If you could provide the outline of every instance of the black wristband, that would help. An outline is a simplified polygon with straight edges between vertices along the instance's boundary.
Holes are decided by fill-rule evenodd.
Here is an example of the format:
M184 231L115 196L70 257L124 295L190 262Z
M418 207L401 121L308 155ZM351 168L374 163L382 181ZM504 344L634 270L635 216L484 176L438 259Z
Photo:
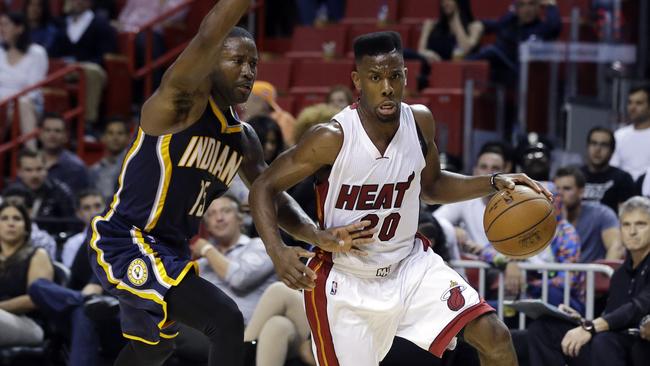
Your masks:
M498 172L497 173L493 173L490 178L490 184L495 191L496 191L500 190L498 189L495 182L495 178L500 175L502 174Z

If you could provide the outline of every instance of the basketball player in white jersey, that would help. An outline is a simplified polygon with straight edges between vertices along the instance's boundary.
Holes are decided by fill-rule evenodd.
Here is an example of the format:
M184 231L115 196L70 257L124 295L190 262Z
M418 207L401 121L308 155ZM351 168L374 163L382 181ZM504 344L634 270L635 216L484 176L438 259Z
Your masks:
M500 189L513 189L516 183L527 184L550 197L550 193L523 174L469 177L441 171L434 136L435 124L431 113L425 106L401 104L406 77L399 34L392 32L380 32L357 37L354 45L356 69L351 76L360 95L359 101L336 115L330 123L317 126L308 132L297 145L279 157L254 183L250 198L250 205L257 228L283 282L293 288L301 288L299 280L307 278L311 284L304 293L306 311L312 332L314 354L320 366L376 366L388 353L395 335L404 338L439 357L454 344L454 338L464 327L464 339L477 349L483 365L515 365L517 360L508 329L463 278L447 266L428 246L428 241L416 234L420 198L429 203L445 203L481 197ZM364 232L353 234L353 238L363 237L372 228L372 243L354 247L344 244L335 252L318 249L306 268L300 261L297 254L283 244L277 230L277 210L274 200L276 195L311 175L316 175L320 225L326 228L362 222L365 226Z

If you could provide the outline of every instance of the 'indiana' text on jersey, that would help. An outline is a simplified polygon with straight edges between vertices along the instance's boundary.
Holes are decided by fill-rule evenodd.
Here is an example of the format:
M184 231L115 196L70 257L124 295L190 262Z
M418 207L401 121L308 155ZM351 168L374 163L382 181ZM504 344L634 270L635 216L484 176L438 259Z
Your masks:
M231 183L242 161L241 131L243 127L232 111L224 116L211 98L209 104L200 119L190 127L178 133L159 136L147 135L139 128L137 136L125 158L119 180L120 187L113 200L112 206L117 214L128 222L155 237L176 243L184 242L196 233L201 219L211 201L225 192Z

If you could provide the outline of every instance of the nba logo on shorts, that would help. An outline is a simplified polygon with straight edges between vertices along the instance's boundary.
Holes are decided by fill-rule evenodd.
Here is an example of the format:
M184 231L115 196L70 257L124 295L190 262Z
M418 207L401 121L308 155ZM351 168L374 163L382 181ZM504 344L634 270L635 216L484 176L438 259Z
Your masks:
M332 284L330 292L331 295L336 295L337 291L337 283L336 281L332 281Z

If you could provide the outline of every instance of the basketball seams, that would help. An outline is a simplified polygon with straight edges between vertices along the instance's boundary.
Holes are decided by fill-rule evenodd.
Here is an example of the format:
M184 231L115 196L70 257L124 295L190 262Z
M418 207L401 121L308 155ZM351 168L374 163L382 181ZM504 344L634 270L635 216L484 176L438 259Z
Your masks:
M552 207L547 214L539 221L533 225L529 228L521 232L510 237L498 240L490 240L491 243L497 243L509 240L521 235L534 228L545 221L554 211ZM527 253L523 253L519 255L525 255L529 253Z
M525 200L518 202L499 213L496 217L493 218L490 224L487 229L485 229L486 234L488 234L493 225L498 219L500 217L511 209L518 206L519 205L530 201L539 200L546 200L546 198L542 197L535 197L533 198L529 198ZM545 219L548 215L548 214L544 217ZM553 208L551 208L552 212Z

